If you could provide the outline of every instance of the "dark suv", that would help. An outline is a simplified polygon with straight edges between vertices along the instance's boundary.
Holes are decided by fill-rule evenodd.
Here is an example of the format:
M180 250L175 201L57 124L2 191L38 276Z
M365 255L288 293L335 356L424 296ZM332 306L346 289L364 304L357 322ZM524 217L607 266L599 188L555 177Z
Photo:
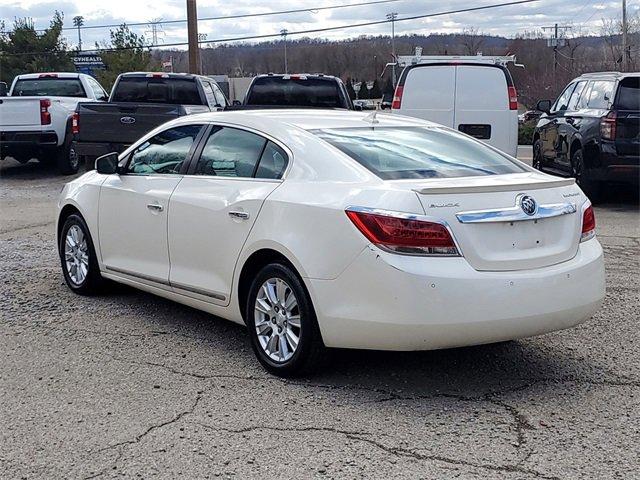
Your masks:
M593 201L602 193L602 187L605 182L623 182L638 185L640 170L640 73L601 72L582 75L571 82L553 104L548 100L539 101L536 108L544 113L539 120L534 132L533 163L534 167L553 174L576 177L577 183Z

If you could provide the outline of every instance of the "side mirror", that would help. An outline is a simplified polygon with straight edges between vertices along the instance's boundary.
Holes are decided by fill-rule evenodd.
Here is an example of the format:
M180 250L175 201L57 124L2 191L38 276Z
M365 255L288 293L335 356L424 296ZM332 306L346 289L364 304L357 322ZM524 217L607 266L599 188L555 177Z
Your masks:
M109 175L112 174L117 173L118 167L118 153L112 152L99 157L95 160L95 167L97 172L101 174L105 174Z
M242 102L238 100L233 100L232 105L237 106L242 105Z
M357 104L355 105L354 106L354 110L359 111L363 111L363 106L361 104Z
M551 109L551 100L541 100L537 102L536 106L536 110L549 114Z
M8 88L7 83L5 82L0 82L0 96L2 97L7 96Z

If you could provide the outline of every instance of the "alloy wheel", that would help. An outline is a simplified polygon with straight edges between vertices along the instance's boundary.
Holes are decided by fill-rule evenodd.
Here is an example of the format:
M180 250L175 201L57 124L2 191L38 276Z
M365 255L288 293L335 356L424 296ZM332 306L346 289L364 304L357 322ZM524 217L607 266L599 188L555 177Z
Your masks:
M296 296L290 286L280 278L274 277L265 281L258 291L254 307L254 317L255 327L259 343L263 351L271 360L282 363L288 361L297 352L301 334L300 310Z
M81 285L87 277L89 266L89 257L87 240L81 228L77 225L72 225L67 232L65 239L64 251L65 265L68 275L72 282L76 285Z

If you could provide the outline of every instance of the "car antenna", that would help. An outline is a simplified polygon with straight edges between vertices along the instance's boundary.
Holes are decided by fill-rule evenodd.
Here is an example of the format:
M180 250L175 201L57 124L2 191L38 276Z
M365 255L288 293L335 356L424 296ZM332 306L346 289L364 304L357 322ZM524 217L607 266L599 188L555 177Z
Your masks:
M377 118L377 114L379 110L379 105L380 104L376 105L376 109L371 112L370 114L363 118L363 121L369 122L373 124L378 124L379 120Z

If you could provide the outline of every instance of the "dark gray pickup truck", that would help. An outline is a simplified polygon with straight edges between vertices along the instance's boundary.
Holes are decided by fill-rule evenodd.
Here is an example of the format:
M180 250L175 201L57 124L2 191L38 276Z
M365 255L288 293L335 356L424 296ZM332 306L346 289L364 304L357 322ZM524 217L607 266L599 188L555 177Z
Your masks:
M93 168L95 159L99 156L112 152L121 152L146 133L164 123L180 116L224 109L229 102L215 81L207 77L189 74L135 72L122 74L117 78L108 101L100 103L78 103L73 120L74 144L76 153L84 159L88 170Z

